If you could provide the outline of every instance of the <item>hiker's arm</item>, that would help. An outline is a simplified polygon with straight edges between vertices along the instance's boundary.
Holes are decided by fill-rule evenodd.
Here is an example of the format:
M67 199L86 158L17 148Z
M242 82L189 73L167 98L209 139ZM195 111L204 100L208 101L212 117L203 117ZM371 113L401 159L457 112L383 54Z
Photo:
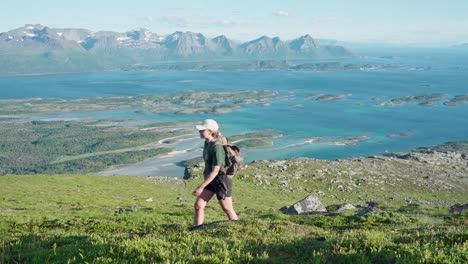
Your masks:
M197 196L201 194L204 188L213 181L213 180L218 174L220 170L220 166L217 165L212 167L212 170L206 179L197 187L193 193L193 194Z
M208 176L202 183L199 187L204 188L217 176L220 170L220 166L217 165L212 167L212 171L211 172Z

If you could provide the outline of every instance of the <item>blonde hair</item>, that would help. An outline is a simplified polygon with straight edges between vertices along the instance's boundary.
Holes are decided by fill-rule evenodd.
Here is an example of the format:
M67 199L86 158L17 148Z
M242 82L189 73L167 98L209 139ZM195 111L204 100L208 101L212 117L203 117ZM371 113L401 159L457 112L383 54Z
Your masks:
M215 138L219 138L223 136L222 135L220 131L213 131L209 130L211 131L211 135Z

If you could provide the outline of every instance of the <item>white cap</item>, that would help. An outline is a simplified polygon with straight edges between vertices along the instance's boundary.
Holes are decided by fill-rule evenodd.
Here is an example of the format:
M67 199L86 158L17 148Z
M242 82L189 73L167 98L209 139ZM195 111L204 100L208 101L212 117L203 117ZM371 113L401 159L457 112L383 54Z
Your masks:
M205 119L201 125L196 125L196 128L199 130L203 130L208 129L212 131L218 131L219 127L219 126L215 120L211 119Z

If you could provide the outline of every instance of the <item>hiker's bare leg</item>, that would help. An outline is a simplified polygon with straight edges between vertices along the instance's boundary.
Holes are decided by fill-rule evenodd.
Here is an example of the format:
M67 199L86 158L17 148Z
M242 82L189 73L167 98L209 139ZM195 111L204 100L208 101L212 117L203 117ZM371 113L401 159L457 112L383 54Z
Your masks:
M223 200L224 199L219 200L219 203L226 214L229 220L238 220L238 217L233 207L232 197L227 197Z
M199 225L203 224L204 220L204 210L209 200L213 197L214 193L214 192L204 189L202 193L198 196L195 202L194 207L195 211L194 212L194 225Z

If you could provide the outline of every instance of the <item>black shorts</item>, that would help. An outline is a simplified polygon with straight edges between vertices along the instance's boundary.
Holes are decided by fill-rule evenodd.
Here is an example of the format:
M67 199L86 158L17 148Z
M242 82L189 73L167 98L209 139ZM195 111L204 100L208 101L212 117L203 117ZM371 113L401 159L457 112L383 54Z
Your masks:
M231 197L232 191L232 181L231 177L223 175L218 175L211 183L204 188L205 189L215 193L218 200L219 200L223 199L227 197Z

